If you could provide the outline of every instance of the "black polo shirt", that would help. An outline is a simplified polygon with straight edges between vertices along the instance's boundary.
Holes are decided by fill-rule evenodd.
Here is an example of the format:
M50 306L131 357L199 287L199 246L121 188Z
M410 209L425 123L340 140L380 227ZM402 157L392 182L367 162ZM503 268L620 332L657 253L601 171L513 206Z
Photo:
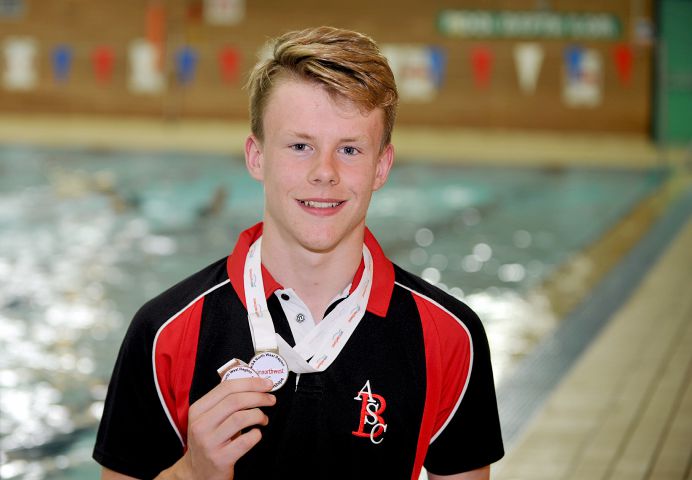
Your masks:
M373 282L366 314L337 358L324 372L289 376L286 386L276 392L277 404L265 409L270 423L262 429L262 441L236 463L235 479L310 478L357 478L418 479L422 467L435 474L447 475L480 468L502 458L503 450L487 339L480 320L466 305L432 285L390 263L370 232L366 230L366 243L373 257ZM242 233L232 254L196 273L144 305L135 316L126 334L114 369L93 457L106 468L138 478L151 478L180 459L186 447L188 407L219 383L218 368L234 357L248 362L254 353L244 302L243 267L249 246L261 235L262 223ZM279 301L272 293L279 285L263 270L268 304L276 330L289 344L294 345L290 328Z

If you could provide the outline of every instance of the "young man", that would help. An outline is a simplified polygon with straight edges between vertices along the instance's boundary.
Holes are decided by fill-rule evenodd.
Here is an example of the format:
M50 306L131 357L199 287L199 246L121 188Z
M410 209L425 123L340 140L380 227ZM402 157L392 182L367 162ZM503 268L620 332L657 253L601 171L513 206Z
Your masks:
M386 61L370 38L354 32L324 27L285 34L276 40L272 58L257 65L250 79L252 133L245 143L246 164L251 176L265 184L264 222L242 233L231 255L193 275L145 305L135 316L121 349L110 387L93 457L103 465L103 478L239 479L302 478L358 478L417 479L424 465L432 478L488 479L490 466L503 452L487 341L480 321L466 305L390 263L364 224L372 193L385 183L395 155L390 141L397 100L396 86Z

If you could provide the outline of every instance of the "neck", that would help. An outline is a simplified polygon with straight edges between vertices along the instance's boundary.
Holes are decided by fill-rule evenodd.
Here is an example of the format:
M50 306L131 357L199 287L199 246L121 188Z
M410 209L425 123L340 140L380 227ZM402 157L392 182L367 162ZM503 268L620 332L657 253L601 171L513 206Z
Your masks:
M331 251L325 252L316 252L301 248L289 248L270 231L265 230L262 241L262 262L264 266L281 285L292 288L305 303L317 324L321 321L330 301L346 287L353 279L362 259L363 235L356 236L350 241L344 242Z

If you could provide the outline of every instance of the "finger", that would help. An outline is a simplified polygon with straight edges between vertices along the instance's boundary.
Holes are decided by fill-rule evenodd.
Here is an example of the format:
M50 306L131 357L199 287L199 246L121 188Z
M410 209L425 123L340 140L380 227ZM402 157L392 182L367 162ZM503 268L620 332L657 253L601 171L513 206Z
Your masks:
M257 407L252 409L239 411L227 417L213 432L215 442L220 445L236 439L247 429L254 426L266 426L268 423L268 416Z
M206 422L215 427L219 425L236 412L262 407L267 407L275 405L276 399L274 395L268 393L252 392L242 392L233 394L226 397L214 407L204 414Z
M260 378L246 378L223 381L195 402L190 408L190 416L200 415L212 408L229 395L240 392L268 392L273 386L271 380Z
M249 431L240 435L222 449L222 454L232 464L234 464L260 441L263 436L258 428L254 428Z
M215 432L227 419L237 413L245 410L256 409L259 407L272 406L276 403L276 398L272 394L260 392L241 392L239 393L229 394L213 407L200 415L190 416L188 424L188 430L193 437L198 438L212 436L220 443L226 441L229 437L226 432L219 435Z

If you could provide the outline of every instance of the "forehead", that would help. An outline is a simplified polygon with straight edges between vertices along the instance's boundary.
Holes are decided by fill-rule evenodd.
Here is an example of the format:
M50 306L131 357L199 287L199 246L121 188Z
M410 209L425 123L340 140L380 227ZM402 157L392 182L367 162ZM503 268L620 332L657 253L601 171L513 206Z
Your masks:
M299 124L316 128L326 128L334 124L342 128L347 126L352 129L360 130L378 138L384 127L384 112L380 108L368 111L344 96L328 92L326 88L319 83L288 77L284 77L277 80L274 84L265 106L264 117L265 134L271 134L272 130L292 127Z

